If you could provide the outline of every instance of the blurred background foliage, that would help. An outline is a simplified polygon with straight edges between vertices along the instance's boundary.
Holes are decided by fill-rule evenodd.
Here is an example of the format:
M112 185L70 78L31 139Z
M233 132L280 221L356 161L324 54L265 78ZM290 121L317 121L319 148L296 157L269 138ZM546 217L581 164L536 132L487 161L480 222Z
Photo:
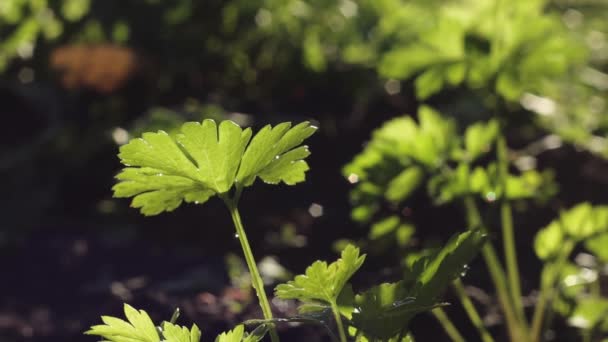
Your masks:
M246 0L211 1L179 0L0 0L0 108L7 122L0 146L0 175L5 181L0 245L9 250L29 245L31 237L42 234L104 234L122 242L144 237L166 248L166 243L219 255L235 242L221 228L229 222L213 211L187 208L151 221L139 217L124 202L111 199L109 190L118 167L116 147L145 131L163 129L172 132L185 120L229 118L245 126L312 119L322 128L312 143L310 183L272 195L262 186L253 198L244 198L245 215L250 216L261 254L280 254L288 269L300 270L312 260L300 258L302 248L323 259L334 241L355 240L378 254L399 256L397 263L408 263L401 252L430 244L434 238L453 230L455 211L450 202L469 193L464 180L475 179L475 196L489 205L502 195L494 180L496 170L487 154L492 151L498 124L509 138L514 173L511 186L520 216L526 207L541 210L519 221L531 238L553 210L584 200L606 201L608 140L608 3L602 0ZM376 261L383 275L396 273L387 258ZM412 141L400 141L399 131L411 131ZM240 306L229 291L227 307ZM433 205L441 205L446 216L433 214ZM495 119L492 108L501 108L504 115ZM284 272L269 272L269 279L280 278ZM239 277L236 271L228 275L234 284ZM180 278L167 287L181 287ZM536 259L532 252L521 257ZM279 264L269 261L271 271Z

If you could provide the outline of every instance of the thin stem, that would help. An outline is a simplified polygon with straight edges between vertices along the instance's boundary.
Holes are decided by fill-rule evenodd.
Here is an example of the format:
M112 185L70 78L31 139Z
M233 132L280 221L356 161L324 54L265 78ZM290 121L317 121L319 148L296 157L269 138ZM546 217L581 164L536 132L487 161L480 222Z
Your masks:
M593 334L593 329L591 328L586 328L581 331L582 338L582 342L592 342Z
M339 309L336 302L332 303L331 302L331 307L336 323L340 339L341 342L347 342L347 339L344 327Z
M224 201L228 207L244 254L249 271L251 275L252 284L255 290L265 319L269 321L273 319L271 308L265 292L263 281L261 277L244 229L238 209L236 205L236 201L223 197ZM272 342L278 342L279 338L274 326L272 324L269 331Z
M592 282L589 286L590 286L590 292L592 296L597 298L602 296L601 295L602 289L601 285L602 285L600 281L601 281L601 276L597 276L596 280ZM601 274L601 273L599 269L594 270L599 273L597 274Z
M574 247L575 243L571 240L566 240L563 245L560 253L557 258L552 264L548 264L544 266L541 275L541 289L538 302L537 302L533 316L530 338L534 342L540 341L542 334L544 317L548 309L547 305L555 293L557 280L561 270L566 262ZM543 279L547 279L544 282Z
M451 321L445 312L442 308L436 308L431 311L435 317L440 323L447 334L453 342L464 342L466 341Z
M520 283L520 276L517 259L512 212L510 203L507 197L507 179L509 175L508 170L509 165L507 153L507 147L505 137L500 131L497 138L497 150L498 176L501 183L502 193L500 206L501 212L501 221L503 240L503 245L507 269L507 274L512 301L519 319L522 329L526 329L526 320L523 307Z
M506 277L495 250L490 241L484 244L481 250L482 255L489 271L492 282L497 292L498 299L504 313L508 332L512 341L520 341L523 335L520 327L517 321L509 294L506 285ZM464 203L467 216L467 223L471 229L479 228L487 233L487 229L483 224L480 213L474 200L471 196L464 197Z
M458 278L453 282L453 286L457 295L463 306L469 318L478 331L479 334L483 342L494 342L494 340L486 328L477 310L468 296L465 291L464 286L460 278Z

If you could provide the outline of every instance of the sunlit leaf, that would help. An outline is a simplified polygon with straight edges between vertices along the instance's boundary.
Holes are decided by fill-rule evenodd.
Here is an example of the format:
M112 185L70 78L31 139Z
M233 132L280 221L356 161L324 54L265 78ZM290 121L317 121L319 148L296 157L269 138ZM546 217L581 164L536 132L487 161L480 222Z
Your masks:
M137 310L125 303L124 312L128 321L113 317L107 316L102 316L103 325L92 326L85 334L90 335L96 335L113 342L161 342L156 327L146 312L142 310Z
M435 67L427 70L416 78L415 82L416 90L416 97L422 100L426 99L436 93L440 91L444 83L443 76L443 67Z
M198 327L194 325L189 329L186 327L176 325L168 322L164 322L162 326L162 334L165 342L199 342L201 338L201 332Z
M606 316L608 313L608 299L602 298L585 298L578 302L572 315L568 319L568 323L572 326L582 329L591 329L595 327L606 320Z
M424 176L424 173L422 169L414 166L415 167L407 168L390 181L384 196L389 200L397 203L401 202L411 195L414 190L419 186Z
M161 131L154 133L144 133L141 138L131 140L128 144L121 147L119 156L122 163L128 166L116 177L120 182L113 187L115 197L133 197L132 206L139 208L144 215L155 215L165 211L172 211L184 201L194 203L203 203L216 194L225 194L235 186L243 187L252 185L257 177L268 183L275 184L281 182L292 185L304 180L308 165L303 159L309 155L308 149L300 144L317 129L305 122L291 128L291 123L283 123L274 127L266 126L251 139L252 131L248 128L243 130L232 121L223 121L218 125L212 120L208 119L201 123L191 122L183 124L179 133L173 136Z
M585 247L604 263L608 263L608 232L607 232L586 240L585 243Z
M541 260L546 260L554 257L558 254L562 247L564 236L560 222L553 222L546 227L542 229L537 233L534 244L534 248L537 255Z
M256 342L261 341L268 330L267 326L263 325L255 329L252 333L246 333L244 325L241 324L229 331L221 334L216 337L215 342Z
M277 297L284 299L298 299L302 301L312 301L316 300L336 305L338 297L351 277L361 266L365 259L365 255L359 255L359 249L349 244L342 252L341 258L329 265L323 261L317 261L307 268L305 274L296 276L295 279L285 284L281 284L276 287L275 293Z
M465 146L469 160L475 160L480 156L488 152L496 137L498 132L498 125L497 121L493 120L486 123L478 122L468 127L465 132Z

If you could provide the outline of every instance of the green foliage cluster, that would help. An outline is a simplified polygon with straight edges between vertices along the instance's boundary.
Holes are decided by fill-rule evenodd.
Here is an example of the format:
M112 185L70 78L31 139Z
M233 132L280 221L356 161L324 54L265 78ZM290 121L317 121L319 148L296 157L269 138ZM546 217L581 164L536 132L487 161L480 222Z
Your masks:
M606 109L597 98L607 88L599 85L602 72L593 68L593 52L586 48L566 15L581 14L574 9L562 16L548 1L503 1L447 2L435 9L414 2L410 7L384 0L383 5L394 3L392 14L383 15L379 25L393 23L394 34L372 63L383 77L414 82L417 100L424 101L455 88L462 94L479 98L482 114L492 113L492 120L474 122L460 131L454 121L424 105L419 108L417 124L410 116L390 120L377 129L363 150L343 169L343 174L354 187L350 194L353 220L372 225L368 237L373 242L384 236L406 247L413 232L412 224L406 221L414 201L423 193L437 206L450 203L462 204L468 225L491 231L493 222L480 214L477 204L480 200L491 213L496 207L499 211L506 270L489 243L482 250L504 314L508 332L512 341L539 341L554 309L582 330L588 341L601 332L601 316L584 320L580 317L591 306L585 299L591 287L595 287L595 298L601 293L599 276L591 279L587 287L573 281L574 277L590 270L574 266L568 261L574 245L582 242L592 254L603 253L588 248L603 243L604 208L583 204L565 213L538 234L535 248L544 263L540 295L532 317L528 317L522 305L512 205L518 201L534 199L543 204L556 193L557 187L552 181L551 170L540 171L535 168L536 155L551 147L531 145L529 150L513 151L508 148L505 135L508 130L530 128L557 133L562 139L605 156L604 121L598 114ZM458 297L485 342L493 341L467 297ZM445 315L436 315L453 341L462 341L461 336ZM568 277L581 292L561 291L560 281ZM387 19L406 14L431 19L422 24L413 20ZM528 118L524 124L513 116L526 110L539 116ZM455 292L462 294L461 284L454 283ZM597 106L591 110L588 104L592 96ZM568 300L558 298L560 293L569 293ZM598 308L593 314L600 315L605 311ZM449 100L445 108L458 101Z
M368 240L409 248L416 229L404 214L421 194L434 205L461 204L471 230L454 236L443 249L407 256L407 277L356 293L348 282L366 259L354 245L343 249L341 258L334 263L314 262L303 274L275 289L277 297L302 301L299 320L326 324L328 315L333 315L332 337L335 331L342 342L352 337L358 341L411 341L407 323L418 313L432 310L454 342L464 340L443 314L440 296L451 283L484 342L493 341L457 277L480 248L496 291L511 341L539 342L555 311L580 330L587 341L606 334L607 299L602 298L600 268L608 262L606 254L608 214L607 208L583 203L565 212L538 233L534 247L543 264L538 298L531 318L523 308L512 205L529 203L521 200L547 200L557 191L549 170L539 171L532 162L520 167L519 160L531 161L549 145L536 152L508 149L506 132L515 131L557 134L559 139L608 157L606 104L608 51L597 32L608 30L599 10L548 0L467 0L463 1L347 0L323 1L231 0L217 6L219 25L200 40L208 56L227 61L218 78L226 82L254 84L263 72L278 72L295 66L294 59L316 74L334 70L372 73L377 80L413 85L418 101L441 99L445 109L473 101L484 120L462 125L458 119L422 104L416 116L395 117L376 130L362 152L344 167L343 174L354 186L350 196L353 220L370 226ZM116 197L133 197L132 205L148 216L174 210L184 202L202 204L214 196L220 197L230 210L264 314L259 330L278 340L274 326L282 321L273 318L237 209L241 192L258 178L267 183L292 185L305 180L307 148L299 145L315 131L310 124L265 126L257 135L231 122L182 123L169 118L174 128L168 132L147 133L123 146L119 156L125 165L114 188ZM181 30L199 8L191 1L178 1L162 15L170 37L188 33ZM141 324L127 316L130 323L104 318L105 325L92 331L110 333L118 327L130 332ZM505 266L483 234L493 234L500 225ZM571 262L572 253L579 245L594 256L594 266ZM241 326L217 339L243 341L250 337ZM5 61L19 51L12 40L6 51ZM184 336L194 331L183 328L160 328ZM34 33L20 34L24 42L46 29L27 29ZM151 332L149 318L140 333ZM491 215L482 215L477 206L479 202ZM20 9L25 1L9 0ZM147 1L145 6L162 6L156 1ZM501 223L493 221L495 211Z
M0 71L4 70L12 59L19 57L25 59L31 58L39 37L49 40L55 40L62 34L64 27L64 22L71 22L79 20L90 10L90 0L63 0L59 1L35 0L4 0L0 6L0 32L10 32L0 42Z
M608 256L606 252L606 248L608 241L608 207L604 205L594 206L586 202L577 205L561 213L558 218L537 233L535 243L535 250L538 257L545 262L542 277L542 287L556 287L552 308L557 312L567 318L570 325L589 332L594 331L602 333L608 333L608 321L606 317L608 306L608 298L602 295L599 282L602 272L603 265L608 264ZM582 245L586 251L592 254L596 259L590 262L578 263L568 261L578 245Z
M264 126L255 136L249 128L244 130L232 121L222 121L219 125L209 119L201 123L189 122L182 125L181 132L171 136L163 131L147 133L121 147L119 157L126 166L117 177L120 182L113 188L116 197L134 197L132 205L139 208L145 216L173 210L185 201L201 204L214 195L221 197L229 208L252 276L252 283L257 292L265 318L251 334L246 334L242 325L217 337L216 342L244 341L249 342L259 341L268 331L273 341L278 340L262 283L238 213L237 205L242 189L253 184L257 177L268 183L275 184L281 182L290 185L303 181L308 167L304 160L309 153L305 146L298 146L317 129L306 122L291 127L290 123ZM415 261L409 278L393 283L382 283L356 295L349 282L366 260L357 247L349 245L342 251L341 258L330 264L318 260L307 268L305 274L296 276L293 280L276 287L276 297L283 299L296 299L302 302L300 310L302 316L293 319L325 324L319 312L330 311L333 315L340 341L347 342L347 334L359 341L383 340L390 341L410 341L408 324L415 315L443 305L439 299L451 281L459 277L466 266L475 256L485 241L485 235L479 231L469 231L455 236L442 248ZM103 325L93 326L86 334L101 336L109 341L120 342L143 341L199 342L201 333L195 324L191 329L176 326L173 320L156 327L146 313L125 305L125 312L128 322L114 317L102 316Z
M472 196L491 203L505 197L510 200L548 197L554 191L550 173L542 173L535 170L527 170L517 174L509 174L504 185L500 180L495 162L481 163L493 149L499 129L497 120L473 123L460 136L454 122L428 106L422 106L418 113L418 124L409 115L392 119L373 132L372 137L362 152L343 168L343 174L354 186L349 197L353 206L352 216L355 221L362 223L373 223L369 235L370 240L378 240L391 235L403 248L412 234L412 225L404 221L400 213L409 203L416 192L426 187L426 194L437 206Z

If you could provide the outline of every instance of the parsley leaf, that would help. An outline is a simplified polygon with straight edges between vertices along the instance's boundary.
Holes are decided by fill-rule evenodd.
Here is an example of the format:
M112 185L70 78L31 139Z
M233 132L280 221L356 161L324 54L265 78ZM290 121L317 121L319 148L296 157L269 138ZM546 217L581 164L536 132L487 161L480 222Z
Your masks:
M384 283L373 287L355 297L355 309L352 315L352 322L358 333L372 339L377 338L385 340L394 337L407 327L411 319L417 314L434 308L443 304L439 302L439 298L453 280L460 276L465 269L467 264L474 258L485 241L485 235L478 231L467 231L451 238L443 248L428 256L422 257L414 263L412 273L414 282L410 285L404 280L394 283Z
M201 338L201 331L194 323L190 330L186 327L176 325L168 322L164 322L162 326L162 333L164 338L166 342L199 342Z
M116 342L160 342L160 338L156 327L146 312L142 310L137 310L125 303L124 308L124 312L128 322L118 318L107 316L102 316L102 321L106 324L93 326L84 334L91 335L95 335L100 336L109 341Z
M389 339L398 334L416 314L431 310L436 307L444 304L439 303L425 304L413 297L409 296L408 290L403 281L393 283L384 283L373 287L363 293L356 296L356 308L353 314L353 324L361 334L372 338Z
M257 342L261 340L267 332L268 328L264 325L260 326L253 331L249 334L245 332L244 324L243 326L242 324L229 331L221 334L216 337L215 342Z
M359 249L349 244L342 252L340 259L328 265L325 261L317 261L307 268L305 274L296 276L294 280L287 283L278 285L275 291L276 296L283 299L298 299L304 301L319 300L331 304L336 305L340 294L348 281L352 276L361 266L365 259L365 255L359 255Z
M91 327L91 329L84 334L101 336L107 342L199 342L201 337L201 331L194 323L190 329L167 322L163 322L162 328L157 328L152 321L147 313L142 310L137 310L125 303L124 311L128 321L109 316L102 316L102 320L105 324Z
M263 128L252 138L252 131L248 128L244 130L232 121L223 121L218 125L214 120L205 120L201 123L188 121L181 128L181 132L173 137L163 131L144 133L141 138L134 139L120 149L119 158L126 167L117 176L119 183L113 187L115 197L133 197L132 206L140 209L143 215L156 215L162 212L175 210L183 201L193 203L203 203L216 194L225 194L235 186L240 189L252 185L257 177L267 183L276 184L282 182L291 186L304 180L308 165L304 160L310 153L306 146L298 146L317 130L307 121L291 127L291 123L282 123L273 127L268 125Z

